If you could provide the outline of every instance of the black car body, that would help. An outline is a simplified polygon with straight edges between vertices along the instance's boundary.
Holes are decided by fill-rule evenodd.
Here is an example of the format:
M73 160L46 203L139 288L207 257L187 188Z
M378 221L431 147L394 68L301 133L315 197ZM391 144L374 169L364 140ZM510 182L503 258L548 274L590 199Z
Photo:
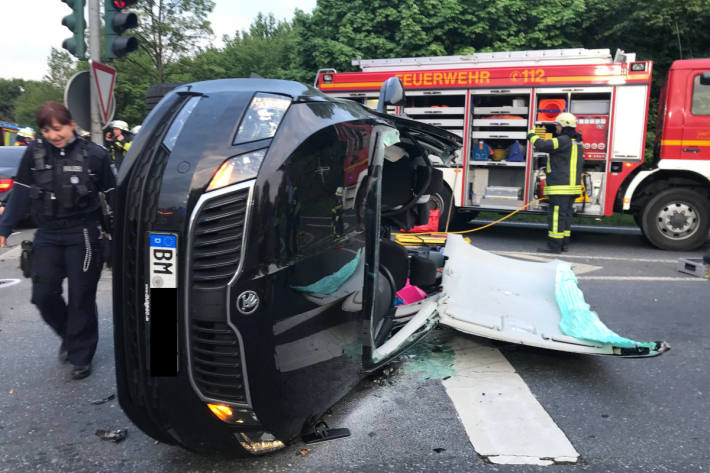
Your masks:
M26 147L22 146L0 146L0 205L6 203L12 191L13 182L19 168L20 163Z
M118 175L114 273L114 315L117 379L120 404L132 421L155 439L196 450L261 453L278 447L314 425L324 412L359 382L363 375L382 366L432 328L430 324L393 343L390 336L402 326L393 319L394 294L410 277L422 286L435 285L436 267L423 260L413 275L406 250L387 239L388 228L410 227L428 220L427 195L447 193L440 173L429 165L428 154L438 154L444 159L461 145L459 137L434 127L377 113L351 101L334 99L300 83L261 79L231 79L183 85L166 95L147 117Z

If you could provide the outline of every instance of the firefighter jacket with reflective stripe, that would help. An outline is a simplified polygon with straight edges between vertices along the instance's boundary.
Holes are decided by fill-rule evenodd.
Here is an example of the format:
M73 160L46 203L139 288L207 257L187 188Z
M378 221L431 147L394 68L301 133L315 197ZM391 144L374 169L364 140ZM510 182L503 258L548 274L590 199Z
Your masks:
M544 190L544 195L579 195L581 191L581 176L583 165L583 143L565 135L548 140L541 139L536 134L531 132L528 137L535 151L549 153L546 171L546 184Z
M115 140L107 143L107 148L109 149L112 158L116 167L119 167L125 156L132 145L132 141L127 138L122 141Z

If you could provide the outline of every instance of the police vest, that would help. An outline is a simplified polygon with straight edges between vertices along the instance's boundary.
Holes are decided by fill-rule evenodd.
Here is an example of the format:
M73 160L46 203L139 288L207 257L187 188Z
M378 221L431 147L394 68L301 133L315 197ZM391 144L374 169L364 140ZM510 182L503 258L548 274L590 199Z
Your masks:
M76 217L82 215L88 215L100 209L100 201L95 184L90 175L88 163L87 143L78 137L68 156L61 158L57 157L52 153L48 153L47 145L40 139L33 151L34 166L32 170L34 183L30 191L34 214L48 218Z

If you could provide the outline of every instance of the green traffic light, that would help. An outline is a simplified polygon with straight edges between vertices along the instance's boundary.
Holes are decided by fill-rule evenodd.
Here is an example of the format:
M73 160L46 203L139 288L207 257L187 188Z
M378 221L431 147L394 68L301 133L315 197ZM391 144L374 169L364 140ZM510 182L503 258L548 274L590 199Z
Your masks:
M86 24L84 16L84 8L86 0L60 0L68 5L72 9L72 13L62 18L62 25L66 26L73 34L73 36L64 40L61 46L82 61L86 58L86 53L85 32Z

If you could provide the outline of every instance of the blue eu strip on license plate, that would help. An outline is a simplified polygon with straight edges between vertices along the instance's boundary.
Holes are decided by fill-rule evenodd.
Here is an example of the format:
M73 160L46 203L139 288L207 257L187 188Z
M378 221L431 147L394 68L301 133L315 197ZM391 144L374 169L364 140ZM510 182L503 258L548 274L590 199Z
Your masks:
M177 319L178 309L177 302L178 298L177 279L178 270L177 263L178 238L175 234L149 233L149 278L150 286L146 320L149 321L148 327L149 339L148 365L151 376L176 376L178 372L178 324Z
M170 234L150 233L149 252L149 277L151 289L177 288L177 236Z

